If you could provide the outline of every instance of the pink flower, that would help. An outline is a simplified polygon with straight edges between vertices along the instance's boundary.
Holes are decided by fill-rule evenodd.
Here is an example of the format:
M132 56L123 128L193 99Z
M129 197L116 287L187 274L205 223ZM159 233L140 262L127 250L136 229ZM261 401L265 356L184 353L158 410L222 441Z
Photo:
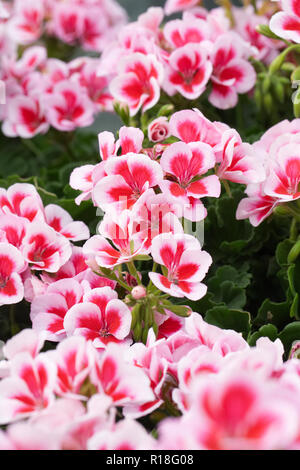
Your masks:
M163 173L159 163L151 160L147 155L130 153L125 156L117 158L110 159L105 162L105 170L108 176L101 179L94 189L93 194L93 198L97 206L105 210L109 207L113 206L118 211L131 208L145 191L158 185L163 180Z
M201 45L191 43L176 49L168 59L168 66L166 80L166 87L170 95L178 92L186 98L192 100L197 98L205 91L207 83L212 73L212 65L208 58L207 50Z
M196 394L195 408L191 409L191 415L197 413L199 426L195 422L202 444L208 449L239 449L258 450L286 448L293 440L298 430L298 421L293 404L289 400L287 396L270 383L258 384L253 377L240 372L237 374L220 376L199 384ZM278 429L282 430L278 434Z
M248 344L238 332L231 330L225 330L205 322L199 314L193 312L185 321L185 329L190 338L194 338L198 340L200 345L204 345L211 350L221 356L225 356L228 354L238 351L250 350Z
M138 112L141 107L144 112L151 108L158 102L160 95L160 88L163 78L163 67L157 60L153 54L145 55L137 52L124 57L119 66L119 73L117 77L113 79L110 85L110 90L115 99L128 104L130 110L130 114L133 116Z
M57 232L60 233L68 239L74 241L86 240L90 235L88 227L82 222L74 222L72 218L69 213L59 206L51 204L45 207L45 216L47 224L51 227Z
M250 144L242 143L240 136L234 131L229 130L224 132L222 139L222 144L223 148L220 165L217 171L217 174L220 179L227 179L227 180L242 184L255 183L259 183L265 179L265 171L261 160L258 158L254 148Z
M82 201L89 200L92 196L93 191L94 187L106 174L104 169L103 162L98 163L100 164L94 165L84 165L74 169L70 176L70 186L74 189L82 191L82 194L76 197L75 202L78 205L80 205Z
M185 234L181 235L163 234L156 236L152 243L152 256L155 262L167 268L167 274L163 275L151 272L149 276L153 283L161 290L175 297L186 297L192 300L197 300L204 296L207 289L205 285L200 282L205 276L212 262L210 255L206 251L201 251L201 247L196 238Z
M112 102L113 98L112 97L108 90L108 77L99 77L97 74L98 65L98 61L89 60L83 67L79 74L76 78L78 82L86 91L90 99L94 103L95 113L104 110L109 111L113 111Z
M74 44L79 37L79 28L81 27L82 15L82 11L79 5L74 4L68 3L55 5L53 12L53 17L51 26L52 30L58 38L65 42L70 44Z
M165 6L165 11L166 15L170 15L176 12L185 10L189 8L193 7L199 3L199 1L197 0L167 0Z
M264 186L262 182L261 184L249 184L245 192L249 196L241 200L238 206L236 214L236 220L242 220L248 218L251 224L255 227L259 225L264 220L272 213L274 208L280 203L278 197L272 197L265 194L263 188Z
M265 179L259 184L249 184L246 191L248 198L242 200L238 207L236 217L239 219L244 219L249 217L250 222L255 226L259 225L262 221L270 215L278 204L294 201L300 198L299 183L300 185L300 160L298 154L298 150L300 146L299 120L296 119L290 122L286 120L274 126L263 135L260 140L252 145L254 153L259 156L265 167Z
M133 450L144 450L153 448L155 444L154 439L145 431L144 427L134 420L126 419L120 421L111 429L107 429L101 430L90 439L88 445L89 450L112 450L116 451Z
M123 406L126 404L134 404L145 403L154 399L154 396L150 386L150 381L143 369L132 364L124 359L124 353L126 350L123 345L109 344L106 350L99 360L95 362L93 373L93 381L100 393L110 397L115 406Z
M47 339L51 341L60 341L66 337L66 333L64 325L64 319L69 309L74 305L76 305L82 301L83 290L80 284L75 279L63 279L53 283L49 286L44 294L35 296L31 304L31 309L30 316L33 329L47 334Z
M174 48L178 48L188 44L194 43L198 44L205 40L209 40L211 33L209 25L204 19L197 18L192 15L184 16L182 20L179 19L167 22L164 28L163 33L165 38Z
M94 289L84 295L82 304L75 305L69 310L64 319L64 326L68 335L78 335L83 336L88 340L92 340L95 347L100 348L105 348L109 342L118 342L124 339L129 335L131 323L131 314L129 309L122 301L118 299L117 293L109 287Z
M18 0L14 2L14 14L10 20L9 25L10 32L15 41L23 45L29 44L37 40L41 36L44 16L44 9L43 2L37 2L34 0Z
M29 329L24 329L20 332L7 341L3 349L4 354L7 359L11 360L20 353L27 352L34 358L37 357L41 349L43 348L45 340L45 335L28 328Z
M26 235L23 241L22 253L27 262L31 265L31 269L52 272L56 272L63 264L67 262L71 255L72 250L71 249L70 243L66 238L44 223L45 224L37 223L33 223L28 227Z
M10 425L5 432L3 431L0 432L0 450L20 450L24 451L33 450L41 450L45 451L50 450L60 450L60 438L51 431L42 429L41 429L28 421Z
M132 233L132 223L129 211L124 211L119 217L116 215L107 213L100 225L100 230L101 235L96 235L90 238L85 244L82 251L89 257L95 260L96 265L109 268L130 261L136 256L140 254L144 254L148 250L143 248L144 240L133 240ZM106 238L108 238L113 242L114 246L111 245Z
M150 249L153 238L162 233L183 233L183 228L177 216L182 214L181 205L177 207L175 199L165 194L155 194L153 190L149 188L139 200L134 207L132 214L132 228L131 235L132 239L138 246L142 246L146 250Z
M142 149L142 146L144 138L144 134L142 130L137 128L122 126L119 131L119 138L116 144L117 150L121 155L125 155L129 153L134 153L139 154Z
M255 84L256 76L255 71L251 64L246 60L250 54L247 48L247 44L243 42L238 34L230 32L221 36L216 41L211 56L211 60L213 65L212 82L212 91L209 97L211 104L221 109L226 109L234 107L237 103L238 99L238 93L245 93L251 90Z
M79 127L85 127L90 125L93 121L94 108L92 103L87 96L85 91L77 84L67 80L62 80L53 87L52 93L44 97L43 105L46 110L47 119L52 126L61 131L71 131Z
M31 184L17 183L8 188L7 190L0 188L0 212L4 214L8 214L10 213L29 220L31 222L44 219L43 211L44 210L42 201L35 187Z
M0 220L0 236L3 242L7 242L15 247L19 249L22 244L23 239L26 233L26 228L28 227L29 223L28 219L22 218L12 214L6 215L1 215Z
M224 124L209 121L199 110L195 109L196 110L185 110L174 113L170 119L170 130L171 134L186 143L197 142L202 142L211 146L215 152L220 148L223 131L230 129Z
M160 163L168 178L159 184L163 192L170 193L171 196L178 199L184 205L188 207L190 204L190 198L198 199L206 196L219 197L220 193L220 184L217 176L213 175L202 177L207 171L215 165L215 157L213 152L209 145L200 142L187 144L180 141L169 146L164 152L161 158ZM206 215L206 211L203 206L201 217L197 220L203 219ZM185 211L185 218L189 218L187 211Z
M56 377L56 367L54 363L47 358L45 354L40 354L34 359L29 353L25 352L16 355L11 361L10 366L11 375L0 382L0 420L1 424L5 424L21 418L29 416L36 413L45 408L54 400L54 389Z
M0 305L20 303L24 296L24 289L20 274L26 266L24 259L19 250L12 245L7 243L0 243Z
M300 198L300 158L299 154L300 144L294 143L284 142L277 151L277 159L272 159L269 166L269 174L267 177L264 187L265 193L269 196L279 198L282 202L287 201L292 201Z
M55 385L55 392L60 396L78 399L82 398L85 399L81 394L81 388L91 371L95 357L94 352L90 344L82 337L72 336L74 337L67 338L60 342L56 349L47 353L48 356L57 367L57 377Z
M170 135L168 120L166 117L163 116L158 118L151 122L151 123L148 127L148 137L150 141L155 142L161 142L168 138Z
M275 34L284 39L292 41L298 43L300 42L300 36L299 32L300 26L300 13L299 4L298 0L283 0L281 4L283 11L279 12L272 16L270 23L270 28Z
M159 33L159 27L164 17L164 12L162 8L160 7L149 7L146 12L138 16L138 24L143 27L155 33Z
M7 106L7 115L2 126L2 130L5 135L9 137L14 137L19 136L23 138L31 138L38 134L45 134L49 129L49 125L47 121L43 110L38 99L32 97L19 95L9 100L9 106Z

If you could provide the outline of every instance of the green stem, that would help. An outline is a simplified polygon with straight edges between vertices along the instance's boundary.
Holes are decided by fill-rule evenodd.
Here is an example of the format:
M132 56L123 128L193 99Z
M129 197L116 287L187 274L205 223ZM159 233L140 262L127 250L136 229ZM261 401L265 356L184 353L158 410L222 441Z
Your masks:
M295 217L293 217L290 228L290 239L292 242L296 242L298 237L297 220Z
M34 144L32 140L23 138L21 140L24 146L26 146L37 158L42 159L43 157L43 155L39 148Z
M115 274L113 280L116 280L118 283L120 285L130 292L131 292L132 288L133 287L131 287L123 280Z
M15 320L15 304L12 304L9 309L9 313L10 323L11 334L12 336L16 335L19 331L19 328Z
M300 210L299 212L296 208L289 206L291 205L285 205L284 207L286 212L293 216L294 219L298 222L300 222Z
M142 285L142 282L140 278L137 270L133 261L126 263L129 271L132 276L136 279L139 285Z
M122 275L121 273L119 278L114 272L110 274L104 273L100 273L96 271L92 271L96 274L102 277L102 276L108 279L115 281L126 290L130 292L131 292L132 288L122 279L120 278Z
M156 262L153 263L152 272L156 272L158 265ZM150 281L147 288L149 290L151 290L151 288L153 285L152 280L150 280Z
M231 190L229 184L227 180L222 180L222 182L224 186L226 192L229 197L232 198L232 195Z
M280 69L283 64L286 57L290 52L295 51L299 52L300 54L300 45L298 44L293 44L286 48L280 55L276 57L270 65L269 70L270 74L272 74L276 72Z

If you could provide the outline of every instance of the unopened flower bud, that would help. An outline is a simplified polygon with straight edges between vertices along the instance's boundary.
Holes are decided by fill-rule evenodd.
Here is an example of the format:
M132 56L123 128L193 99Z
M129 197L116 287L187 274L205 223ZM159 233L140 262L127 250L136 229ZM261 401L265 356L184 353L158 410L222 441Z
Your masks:
M146 288L143 286L139 285L135 287L134 287L131 292L132 297L136 300L138 300L146 296L147 294Z

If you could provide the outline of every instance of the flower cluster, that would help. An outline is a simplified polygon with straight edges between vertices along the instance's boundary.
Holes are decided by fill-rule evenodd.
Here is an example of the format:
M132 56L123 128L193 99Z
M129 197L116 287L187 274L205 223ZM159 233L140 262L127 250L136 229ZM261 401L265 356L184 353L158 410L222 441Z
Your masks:
M7 24L8 33L11 40L23 45L30 45L41 38L44 34L51 37L55 37L64 42L71 45L79 45L84 49L90 51L102 51L105 46L113 39L117 29L126 22L127 18L123 9L113 0L66 0L62 2L58 0L15 0L7 5L9 14L9 18Z
M72 243L89 238L89 228L82 222L74 222L71 216L62 208L54 204L49 204L45 208L35 186L28 184L18 183L11 186L6 190L0 187L0 305L13 304L20 302L24 296L32 298L34 291L41 289L43 284L36 275L41 272L49 277L58 275L71 264L76 256L76 247L72 247ZM68 276L73 276L72 271Z
M271 128L263 135L259 141L253 144L253 150L259 157L264 164L266 177L263 182L255 184L253 182L247 186L246 193L248 197L242 200L239 205L237 211L237 219L242 219L249 218L252 225L257 226L273 212L276 207L283 204L283 211L291 212L293 216L294 204L300 197L300 156L298 147L300 140L300 119L295 119L292 121L284 120ZM299 211L296 205L294 216Z
M223 330L204 322L199 314L194 313L183 322L177 331L156 341L151 331L146 345L138 343L131 347L125 344L110 344L105 351L94 348L91 341L75 335L62 341L54 351L42 352L45 337L31 330L24 330L6 343L3 350L4 358L1 362L0 405L1 425L10 425L0 435L0 448L15 450L43 449L70 450L207 449L211 450L224 449L284 449L299 450L300 415L299 410L300 372L297 358L282 362L283 347L278 339L273 343L267 338L258 339L256 347L250 348L241 335L231 330ZM161 421L158 427L158 438L154 439L136 419L150 414L156 409L166 407L173 416ZM117 420L117 406L123 416Z
M232 26L223 9L215 8L208 12L203 8L189 9L183 13L182 19L168 21L160 27L165 15L161 8L151 8L139 17L135 23L131 23L122 28L115 43L104 50L99 67L99 74L111 77L110 90L115 99L129 106L130 113L133 117L140 109L144 112L153 107L164 93L171 97L177 94L185 99L193 101L208 91L208 101L217 108L226 109L234 107L237 103L239 94L247 93L253 88L256 78L255 71L249 60L251 56L267 62L273 58L278 46L272 39L259 35L255 28L258 24L267 23L268 17L255 15L250 6L248 9L232 8L232 17L234 26ZM170 13L193 6L196 2L167 2L165 12Z
M66 154L28 180L27 164L21 177L10 176L0 189L0 322L3 327L0 356L0 450L25 450L300 450L300 343L299 339L300 199L300 121L272 102L275 95L283 106L291 81L300 78L297 52L299 31L299 0L282 0L282 12L266 2L246 2L243 9L221 0L222 7L205 10L198 0L167 0L164 8L151 8L127 26L124 11L112 0L17 0L0 2L0 88L2 132L7 137L22 137L14 143L26 146L29 162L42 147L33 167L40 165L48 138L39 137L33 144L24 140L49 131L60 141L60 133L91 125L98 111L114 110L124 121L116 136L107 130L98 134L100 160L88 156L64 166ZM287 217L276 234L277 219L256 232L246 220L257 226L272 214L293 216L289 227ZM99 57L63 54L54 58L56 50L73 51L72 45L103 54ZM40 187L42 180L48 191L63 184L64 199L50 203L52 195ZM209 232L204 251L203 225L206 218ZM265 269L268 273L268 286L258 277ZM275 258L269 243L271 236L277 245ZM85 149L93 137L87 134L82 140ZM295 116L300 115L300 104L293 101ZM183 14L172 20L164 20L164 15ZM276 288L276 298L264 298ZM72 170L67 187L65 173ZM74 222L80 212L84 221ZM266 130L267 118L274 126Z
M0 73L0 78L5 83L6 104L1 107L0 118L3 122L2 130L5 135L11 137L19 136L23 138L31 138L38 134L45 134L51 126L60 131L72 131L79 127L85 127L92 124L96 114L103 110L112 111L112 97L108 90L108 82L106 77L97 77L98 59L87 57L81 57L67 63L60 60L47 57L47 49L42 46L33 46L26 49L20 59L15 55L4 57Z

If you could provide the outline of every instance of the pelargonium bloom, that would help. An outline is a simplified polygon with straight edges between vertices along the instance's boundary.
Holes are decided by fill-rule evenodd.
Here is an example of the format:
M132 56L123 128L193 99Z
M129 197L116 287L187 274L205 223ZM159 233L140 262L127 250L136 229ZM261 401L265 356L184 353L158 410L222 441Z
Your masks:
M79 127L85 127L92 124L94 111L93 104L87 96L83 88L76 84L68 80L64 80L55 85L51 93L44 97L44 105L48 122L57 129L61 131L71 131Z
M90 258L95 260L96 265L109 268L130 261L136 256L140 254L144 254L148 251L144 240L133 240L132 223L132 217L130 211L124 211L119 217L115 214L111 213L107 213L104 217L99 227L100 235L96 235L90 238L85 244L82 251ZM111 240L114 246L111 245L107 239Z
M127 153L129 154L116 158L108 159L105 163L105 170L108 176L101 179L95 187L93 193L93 198L96 205L106 211L111 205L119 211L132 208L132 207L143 193L150 188L157 186L163 180L163 172L161 166L156 162L151 160L148 156L141 154Z
M30 316L33 329L47 334L47 339L51 341L60 341L66 337L66 332L64 326L64 319L69 309L74 305L76 305L82 301L83 289L76 279L63 279L56 282L53 282L42 295L37 295L33 300L31 304L31 309Z
M23 299L24 293L24 289L22 280L20 274L26 266L24 259L20 251L12 245L7 243L0 243L0 305L7 304L14 304L19 302Z
M31 269L52 272L56 272L63 264L67 262L70 257L72 252L70 242L62 235L58 233L52 228L45 223L44 224L35 222L28 227L24 241L23 239L22 253L27 262L31 265Z
M159 63L154 55L145 55L138 52L123 58L119 66L119 75L113 79L110 85L110 90L115 99L128 104L131 115L135 115L141 107L145 112L154 106L158 102L160 95L160 88L163 78L163 68L161 63Z
M176 12L188 9L189 8L193 7L199 3L199 1L197 0L167 0L166 4L165 5L165 12L168 16Z
M184 234L164 234L156 236L152 243L152 256L155 262L165 267L167 271L166 275L150 272L149 276L155 286L164 292L166 292L175 297L186 297L192 300L198 300L206 294L207 289L205 285L200 282L205 276L212 262L211 256L206 252L201 250L201 246L197 239L190 235Z
M198 199L206 196L215 197L219 197L221 188L218 177L215 175L206 176L202 177L207 171L215 165L215 157L213 152L209 145L201 142L186 144L182 142L177 142L169 146L164 152L160 161L162 167L169 179L165 179L159 184L162 191L170 194L184 205L189 206L190 202L190 198ZM201 217L203 219L206 215L206 211L203 206Z
M252 89L256 80L256 74L254 69L251 64L247 61L250 52L247 44L242 41L241 37L232 32L220 36L216 41L211 55L211 59L213 64L212 83L212 91L209 97L211 104L221 109L226 109L236 106L238 99L238 93L246 93Z
M277 35L282 38L296 43L300 43L300 36L299 32L300 26L300 15L299 0L284 0L280 3L283 10L272 16L271 20L269 25L271 30Z
M212 73L212 65L208 58L208 54L206 50L202 45L194 44L188 44L173 51L168 59L168 66L166 77L166 88L171 95L172 95L178 92L186 98L192 100L197 98L205 91L207 83Z
M64 326L69 336L74 335L79 335L83 336L88 340L92 340L95 347L101 348L105 348L108 343L121 341L129 335L131 323L131 314L129 309L122 301L118 299L117 293L109 287L104 287L92 290L83 296L83 302L70 308L64 319Z
M5 424L21 418L29 416L36 413L50 405L54 400L54 390L56 378L56 366L45 354L41 354L34 358L27 352L18 353L11 361L10 366L10 376L2 380L0 384L0 420L1 424Z

